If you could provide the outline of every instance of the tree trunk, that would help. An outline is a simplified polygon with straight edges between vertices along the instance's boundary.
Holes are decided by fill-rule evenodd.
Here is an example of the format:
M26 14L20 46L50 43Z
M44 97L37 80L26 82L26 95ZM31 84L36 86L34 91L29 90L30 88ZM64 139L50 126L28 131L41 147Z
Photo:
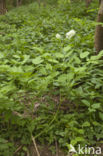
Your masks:
M22 0L17 0L17 2L16 6L18 7L22 5Z
M0 13L1 15L6 13L7 12L6 5L6 1L4 0L0 0Z
M86 8L88 8L90 4L92 1L93 0L85 0L86 4Z
M37 0L38 5L39 3L39 8L42 3L43 3L44 8L46 5L46 4L45 0Z
M95 48L97 53L99 53L102 49L103 51L103 26L100 24L99 23L96 27L95 34ZM99 0L100 4L100 7L98 13L97 22L103 23L103 0Z

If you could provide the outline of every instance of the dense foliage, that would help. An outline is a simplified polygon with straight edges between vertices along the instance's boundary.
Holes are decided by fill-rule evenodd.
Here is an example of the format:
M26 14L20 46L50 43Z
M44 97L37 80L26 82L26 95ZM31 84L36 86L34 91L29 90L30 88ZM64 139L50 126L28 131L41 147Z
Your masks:
M93 39L94 41L95 17L97 11L96 4L92 4L88 11L86 9L83 2L79 5L69 3L63 6L60 0L57 7L47 5L44 9L42 5L39 9L38 5L34 3L28 6L23 6L17 9L15 9L5 15L0 17L0 156L13 156L17 148L21 145L23 145L23 149L16 154L23 156L28 149L27 147L32 143L32 135L40 143L46 142L53 146L56 139L59 144L59 147L68 153L68 147L70 143L75 146L79 143L83 145L94 145L102 143L103 131L103 95L103 62L102 64L103 50L97 56L95 53ZM66 39L65 34L72 29L76 30L76 35L70 39ZM61 39L55 37L57 33L61 34Z

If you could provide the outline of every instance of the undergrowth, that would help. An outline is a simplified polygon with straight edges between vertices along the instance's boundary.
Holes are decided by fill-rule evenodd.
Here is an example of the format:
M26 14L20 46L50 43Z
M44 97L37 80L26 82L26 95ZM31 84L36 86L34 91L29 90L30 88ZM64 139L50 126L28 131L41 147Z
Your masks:
M92 6L88 12L85 8L84 4L80 4L78 11L75 12L77 4L72 6L69 3L67 8L60 5L57 7L52 6L40 7L35 3L28 6L18 8L11 11L4 16L0 16L0 156L14 156L17 148L22 145L22 150L18 151L17 155L23 156L28 151L28 147L32 142L32 136L41 144L47 143L52 147L55 143L55 139L58 143L60 148L67 152L69 144L75 146L78 144L91 146L94 146L102 144L103 132L103 95L103 62L102 64L103 50L96 56L93 46L95 24L94 23L97 10ZM69 40L65 38L65 33L72 29L76 30L76 35ZM60 40L55 37L58 32L62 37ZM70 8L74 7L74 9Z

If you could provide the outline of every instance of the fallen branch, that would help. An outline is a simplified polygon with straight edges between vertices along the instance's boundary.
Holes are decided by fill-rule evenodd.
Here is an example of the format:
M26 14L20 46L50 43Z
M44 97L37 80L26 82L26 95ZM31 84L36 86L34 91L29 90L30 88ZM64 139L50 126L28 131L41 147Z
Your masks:
M40 154L37 147L36 142L33 136L32 137L33 145L34 145L37 155L38 156L40 156Z

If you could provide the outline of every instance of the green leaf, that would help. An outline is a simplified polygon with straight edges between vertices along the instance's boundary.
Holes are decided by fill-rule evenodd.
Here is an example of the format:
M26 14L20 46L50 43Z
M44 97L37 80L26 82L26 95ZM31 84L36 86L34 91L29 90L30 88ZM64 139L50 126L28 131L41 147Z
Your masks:
M80 58L86 58L89 54L89 52L84 52L80 54Z
M77 137L73 140L71 140L71 144L74 146L75 145L79 142L84 142L85 141L83 137Z
M66 47L64 47L63 51L66 52L68 52L71 48L71 46L69 45Z
M101 105L100 103L95 103L97 104L93 104L92 107L94 109L99 109Z
M29 59L30 57L30 55L23 55L24 61L23 59L22 64L26 63Z
M32 63L36 65L40 64L44 61L40 58L42 57L37 57L34 59L32 59Z
M18 67L14 66L15 67L11 67L9 70L10 74L17 75L15 74L19 75L17 74L22 74L23 72L23 70L21 66Z
M0 59L4 57L4 56L1 52L0 55Z
M31 47L31 48L40 52L43 52L43 49L39 47Z
M55 59L48 59L49 62L54 63L60 63Z
M101 112L99 112L99 116L102 121L103 121L103 113Z
M86 100L82 100L83 104L84 104L89 107L90 107L90 102Z
M55 53L56 58L63 58L65 56L63 54L59 53Z
M2 138L0 138L0 144L3 143L7 143L7 140L6 140Z
M85 127L90 127L90 123L87 121L85 122L84 122L82 126Z
M98 55L94 56L91 56L90 60L92 60L92 61L100 59L103 55L103 50L99 52Z

